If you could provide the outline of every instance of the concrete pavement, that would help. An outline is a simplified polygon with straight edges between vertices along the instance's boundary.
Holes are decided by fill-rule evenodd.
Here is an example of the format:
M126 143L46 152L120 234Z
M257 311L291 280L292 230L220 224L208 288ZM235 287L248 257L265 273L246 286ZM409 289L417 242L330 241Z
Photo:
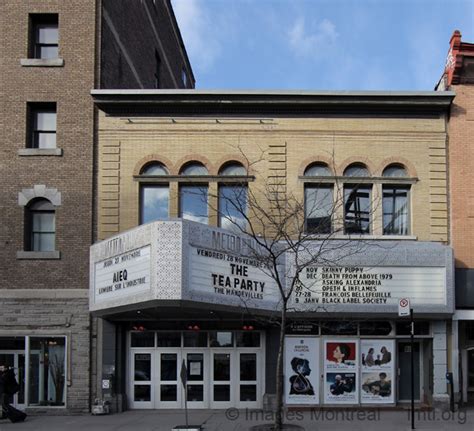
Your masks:
M12 424L7 420L0 420L0 431L22 430L29 431L169 431L175 426L185 423L184 412L178 412L174 410L137 410L106 416L94 416L90 415L76 416L29 416L24 423ZM329 410L295 411L286 412L286 423L302 426L305 430L336 431L383 431L410 430L410 420L409 411L366 410L368 409L354 410ZM261 423L269 423L272 419L272 415L253 410L243 410L230 409L226 410L189 410L190 424L202 424L204 431L243 431ZM454 413L448 412L416 412L416 430L438 430L449 431L474 429L474 409L468 409Z

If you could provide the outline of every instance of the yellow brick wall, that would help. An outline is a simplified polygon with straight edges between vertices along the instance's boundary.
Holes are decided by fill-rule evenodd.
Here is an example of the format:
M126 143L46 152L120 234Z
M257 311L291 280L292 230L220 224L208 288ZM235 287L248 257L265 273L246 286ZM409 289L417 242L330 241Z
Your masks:
M171 174L177 174L184 162L195 159L203 161L207 166L211 175L217 175L219 168L227 160L242 159L242 153L251 161L258 160L264 153L264 159L254 166L256 179L250 186L255 188L277 183L282 193L293 193L302 198L303 181L299 178L310 161L325 160L340 176L348 164L357 161L365 162L372 175L380 177L384 168L390 163L399 162L405 164L410 176L419 179L411 188L411 233L420 240L448 242L446 159L446 138L444 118L278 118L227 119L223 118L127 118L107 117L100 112L99 125L99 239L139 225L139 183L132 178L143 164L155 157L165 162ZM381 203L374 207L373 234L381 234ZM177 184L170 185L170 198L177 195ZM171 202L171 216L177 216L177 203ZM379 183L374 187L373 198L382 190Z

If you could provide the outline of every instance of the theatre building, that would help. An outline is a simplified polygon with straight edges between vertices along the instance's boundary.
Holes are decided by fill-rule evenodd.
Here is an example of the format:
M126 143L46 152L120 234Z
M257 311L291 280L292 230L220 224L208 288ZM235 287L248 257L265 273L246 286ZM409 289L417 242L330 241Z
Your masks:
M454 94L449 92L247 92L112 90L93 90L92 95L98 111L97 242L91 247L89 307L98 324L92 342L97 376L93 376L96 395L109 400L114 410L182 408L185 400L180 378L183 360L186 366L188 407L195 408L268 408L275 400L275 373L279 340L278 318L282 300L276 282L253 256L254 241L268 236L264 228L252 239L234 228L247 225L242 214L231 208L248 208L250 196L258 196L270 184L280 195L304 202L305 232L312 234L306 250L316 249L326 242L330 254L302 270L290 303L285 347L284 376L286 406L398 406L410 400L410 330L407 317L398 317L399 299L409 298L415 316L415 400L420 405L446 407L450 404L445 373L453 371L452 318L454 311L454 264L448 236L447 132L446 119ZM285 275L294 271L294 249L282 254L278 272ZM230 195L236 205L226 208ZM222 214L228 209L232 223Z

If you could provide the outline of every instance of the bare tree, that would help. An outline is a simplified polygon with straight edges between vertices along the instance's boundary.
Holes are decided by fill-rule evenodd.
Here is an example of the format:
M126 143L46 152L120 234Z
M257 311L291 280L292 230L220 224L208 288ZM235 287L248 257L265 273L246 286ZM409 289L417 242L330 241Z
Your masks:
M349 190L342 187L336 176L332 176L330 182L318 177L310 178L313 186L305 191L306 196L287 189L285 180L271 182L258 176L257 164L265 160L265 152L255 161L250 161L246 156L245 152L241 151L241 155L246 161L247 178L234 179L225 190L213 199L205 193L208 204L218 215L220 226L234 231L248 238L247 247L249 256L265 274L273 280L279 295L279 307L264 319L278 325L279 329L279 343L276 368L276 405L273 429L280 431L283 426L283 402L284 381L283 374L285 343L285 337L289 314L300 309L301 304L299 300L307 291L317 293L315 285L303 284L300 277L306 269L315 266L339 266L341 260L353 254L361 253L367 244L362 241L355 241L347 236L340 236L341 233L354 232L364 224L374 210L372 201L368 207L357 197L358 185L354 183ZM309 306L305 305L304 311L325 311L324 306L319 304ZM254 176L258 179L255 183L247 184L248 179ZM212 208L211 202L218 202L217 208ZM346 216L352 212L352 220ZM354 206L351 212L349 206Z

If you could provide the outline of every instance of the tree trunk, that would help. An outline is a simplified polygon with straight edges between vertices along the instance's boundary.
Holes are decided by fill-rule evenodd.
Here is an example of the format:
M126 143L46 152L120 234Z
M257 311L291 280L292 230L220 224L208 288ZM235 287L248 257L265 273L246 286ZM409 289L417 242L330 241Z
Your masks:
M276 380L276 401L275 424L275 431L281 431L283 423L283 363L285 342L286 322L286 318L287 306L285 301L282 305L281 316L280 336L279 343L279 347L277 359Z

